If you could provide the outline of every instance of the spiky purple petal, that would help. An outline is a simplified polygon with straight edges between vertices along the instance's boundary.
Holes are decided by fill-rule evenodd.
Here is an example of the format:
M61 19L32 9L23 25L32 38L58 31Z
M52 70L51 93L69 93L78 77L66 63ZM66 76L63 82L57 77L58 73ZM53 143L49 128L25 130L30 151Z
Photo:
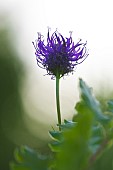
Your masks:
M47 74L52 75L52 77L59 75L61 77L70 72L73 72L75 66L81 63L85 60L88 55L88 53L86 47L87 41L86 43L82 43L81 40L81 38L75 45L72 39L72 33L70 33L70 37L68 39L67 37L65 38L57 31L55 31L50 37L49 29L48 31L47 38L47 42L45 45L43 38L43 37L39 32L38 34L38 38L35 43L33 42L34 47L36 51L35 52L37 63L39 67L44 68L47 70Z

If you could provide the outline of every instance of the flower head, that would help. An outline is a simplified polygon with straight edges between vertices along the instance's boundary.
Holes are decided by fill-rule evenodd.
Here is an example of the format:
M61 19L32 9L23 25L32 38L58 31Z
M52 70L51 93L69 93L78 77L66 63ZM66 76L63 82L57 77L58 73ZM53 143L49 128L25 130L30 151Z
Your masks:
M72 34L70 31L70 37L68 38L64 38L57 30L50 36L49 30L48 28L47 41L46 43L45 43L41 34L42 33L38 33L38 39L34 42L33 43L34 46L36 51L35 52L37 63L39 67L44 68L47 70L47 74L52 75L52 77L59 77L59 78L69 73L69 72L73 72L76 66L84 61L88 55L86 47L87 41L86 43L82 43L81 40L81 38L75 45L72 39Z

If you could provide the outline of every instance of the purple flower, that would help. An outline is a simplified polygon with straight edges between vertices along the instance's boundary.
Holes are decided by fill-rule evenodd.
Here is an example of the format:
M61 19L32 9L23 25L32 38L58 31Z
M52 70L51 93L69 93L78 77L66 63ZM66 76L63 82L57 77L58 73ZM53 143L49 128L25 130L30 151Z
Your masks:
M50 36L49 30L48 28L47 40L46 44L43 39L43 37L39 32L38 34L38 38L35 42L35 43L33 42L34 47L36 51L35 52L37 62L38 66L47 70L47 74L52 75L52 79L54 77L62 77L70 72L73 72L76 66L84 61L88 55L88 53L86 47L87 41L86 43L82 43L80 39L75 45L72 39L72 34L70 31L70 37L68 38L64 38L57 30Z

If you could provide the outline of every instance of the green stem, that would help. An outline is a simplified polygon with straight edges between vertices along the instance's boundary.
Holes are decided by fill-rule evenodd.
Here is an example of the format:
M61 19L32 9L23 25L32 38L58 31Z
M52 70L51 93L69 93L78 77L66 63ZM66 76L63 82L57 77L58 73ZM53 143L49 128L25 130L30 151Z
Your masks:
M59 86L60 76L58 76L60 75L56 76L56 100L57 110L58 124L61 125L61 119L60 106L59 92ZM60 130L61 130L60 126L59 129Z

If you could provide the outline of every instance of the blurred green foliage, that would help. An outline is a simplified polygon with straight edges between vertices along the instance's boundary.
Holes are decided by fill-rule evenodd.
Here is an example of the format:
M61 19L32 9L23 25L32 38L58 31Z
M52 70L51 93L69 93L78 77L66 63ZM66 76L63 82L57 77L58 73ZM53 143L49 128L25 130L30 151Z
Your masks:
M13 154L14 148L18 146L19 145L26 144L31 147L39 147L39 146L44 150L46 149L46 145L47 141L42 141L44 140L40 139L40 134L36 137L31 133L29 131L26 126L24 122L23 115L25 116L26 112L24 109L22 101L22 86L25 81L25 74L26 74L23 63L21 61L15 48L14 47L14 41L15 37L13 37L13 33L12 33L9 25L5 24L4 20L0 20L0 23L3 23L4 27L0 27L0 169L7 170L9 169L9 162L14 159L13 158ZM41 130L40 125L41 126L37 121L37 125ZM39 132L42 133L41 131Z
M11 160L12 156L12 152L15 146L9 138L9 136L11 137L18 123L18 120L20 120L21 114L23 111L22 102L21 104L20 90L19 92L21 85L21 74L23 73L21 64L17 58L16 59L17 54L16 53L13 49L10 42L8 35L8 30L6 29L0 29L0 168L1 166L4 170L6 169L8 170L9 168L8 162Z
M11 163L11 170L21 170L20 166L24 165L23 170L33 170L37 169L44 170L104 170L113 170L113 100L109 100L106 104L107 105L106 110L102 111L101 106L99 102L92 93L92 89L88 87L86 83L81 79L79 80L80 94L80 101L77 103L75 108L77 113L73 118L73 121L64 120L64 124L60 125L61 131L54 130L49 132L53 140L49 144L51 151L51 160L47 158L45 166L41 166L41 159L34 169L34 159L29 151L29 155L33 158L28 161L27 156L21 152L21 157L26 157L26 161L22 160L20 161L18 160L19 152L16 152L16 162ZM27 165L30 163L30 166ZM21 151L21 147L19 150Z
M31 170L31 169L35 170L39 169L42 170L46 170L48 165L48 160L50 159L46 156L41 156L43 155L39 154L35 151L31 149L26 146L22 146L20 149L16 149L15 152L15 158L18 162L18 164L16 164L12 163L11 165L11 169L14 170Z

